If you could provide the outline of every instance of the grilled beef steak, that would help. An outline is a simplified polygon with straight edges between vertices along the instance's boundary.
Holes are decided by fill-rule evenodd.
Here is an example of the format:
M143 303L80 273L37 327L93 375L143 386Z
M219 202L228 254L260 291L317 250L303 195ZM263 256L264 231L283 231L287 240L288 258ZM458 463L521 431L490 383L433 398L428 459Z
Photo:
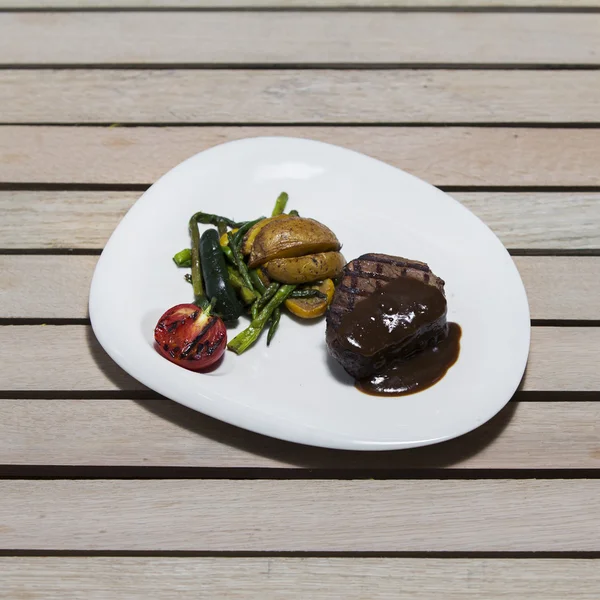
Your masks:
M444 292L444 281L433 274L427 264L420 262L383 254L365 254L347 264L327 315L326 341L330 354L339 361L348 373L359 380L379 372L392 362L409 358L426 347L435 345L446 337L448 329L446 318L447 307Z

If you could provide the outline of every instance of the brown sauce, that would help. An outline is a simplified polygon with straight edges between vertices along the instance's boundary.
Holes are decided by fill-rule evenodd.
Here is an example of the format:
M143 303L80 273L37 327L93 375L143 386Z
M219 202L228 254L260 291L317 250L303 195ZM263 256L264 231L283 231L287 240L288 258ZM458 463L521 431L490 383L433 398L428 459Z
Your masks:
M458 359L460 349L461 327L455 323L448 323L448 335L435 345L428 347L405 360L399 359L384 367L375 375L356 381L356 387L363 392L373 395L406 395L418 392L431 387L440 380Z
M389 283L356 304L353 310L344 317L337 333L346 349L364 356L366 360L377 362L379 354L385 349L387 358L392 347L401 355L410 354L422 342L427 342L427 337L439 335L445 329L447 305L445 296L438 288L413 278L403 277Z
M355 375L357 388L363 392L375 395L402 395L414 393L430 387L440 380L457 360L460 349L461 329L456 323L446 323L447 303L444 293L424 277L425 281L415 277L400 277L375 290L356 303L353 309L343 317L336 334L349 371Z

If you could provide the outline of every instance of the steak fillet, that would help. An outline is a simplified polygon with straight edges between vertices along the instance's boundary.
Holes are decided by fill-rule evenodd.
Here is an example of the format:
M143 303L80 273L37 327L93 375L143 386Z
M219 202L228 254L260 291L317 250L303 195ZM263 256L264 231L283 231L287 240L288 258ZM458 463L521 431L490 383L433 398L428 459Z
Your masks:
M366 254L346 264L327 315L326 339L329 352L344 368L349 374L358 379L373 375L391 361L409 358L429 345L435 345L447 335L446 306L444 291L444 281L435 275L425 263L384 254Z

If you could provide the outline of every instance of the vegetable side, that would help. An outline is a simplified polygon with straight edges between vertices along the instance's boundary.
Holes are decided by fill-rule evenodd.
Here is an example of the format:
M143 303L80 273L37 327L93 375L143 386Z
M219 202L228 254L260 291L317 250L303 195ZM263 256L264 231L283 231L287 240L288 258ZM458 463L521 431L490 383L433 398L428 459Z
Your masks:
M267 345L271 343L278 329L283 309L301 318L317 318L324 314L333 296L334 282L345 263L340 253L341 245L332 231L322 223L299 215L298 211L285 212L289 198L287 193L281 192L270 216L243 222L211 213L196 212L189 221L191 248L181 250L172 257L178 267L192 269L185 277L193 286L195 304L204 309L213 304L213 311L229 324L235 323L242 315L250 317L250 325L228 343L228 350L241 355L258 340L264 330L268 328ZM200 235L199 224L212 226Z

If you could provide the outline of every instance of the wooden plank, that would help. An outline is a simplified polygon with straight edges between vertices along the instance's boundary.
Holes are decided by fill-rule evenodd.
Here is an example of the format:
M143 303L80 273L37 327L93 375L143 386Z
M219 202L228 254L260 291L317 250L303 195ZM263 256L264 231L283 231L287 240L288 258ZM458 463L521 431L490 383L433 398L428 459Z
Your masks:
M442 597L446 600L502 599L521 600L596 600L600 579L597 561L589 559L508 559L316 558L255 557L249 558L213 557L199 558L139 557L0 557L0 569L4 577L0 599L62 600L76 592L89 600L102 600L117 596L123 600L144 600L150 597L154 600L195 599L199 597L227 599L274 598L289 600L301 597L325 600L338 600L342 589L345 600L429 600L433 597Z
M62 192L0 191L0 213L4 216L0 221L0 244L3 249L24 249L75 248L98 249L103 248L110 235L120 220L139 197L142 192L82 192L74 191ZM580 196L578 204L582 205L581 211L591 217L600 205L600 194L585 199ZM594 232L591 243L600 247L600 230L593 226ZM516 206L522 206L521 202L517 200ZM558 227L563 220L559 219L557 223Z
M0 191L0 246L5 249L29 249L72 248L101 249L121 218L139 197L141 192L54 191ZM509 248L578 249L600 249L600 193L572 192L568 193L502 192L454 192L450 194L480 217Z
M53 9L78 8L82 9L99 8L207 8L215 9L224 8L322 8L406 8L424 7L447 8L489 8L532 7L587 8L600 6L599 0L418 0L358 0L0 0L0 9L11 9L40 8Z
M454 192L451 195L480 217L495 233L508 248L542 248L546 249L585 248L595 249L600 247L600 194L588 194L574 191L567 193L530 193L476 192L472 193Z
M0 403L0 465L70 466L187 467L218 469L268 469L272 468L357 470L361 469L391 471L410 469L599 469L600 463L600 402L512 402L492 420L470 433L440 445L393 452L347 452L303 446L268 438L215 420L165 399L145 400L49 399L2 399Z
M591 8L600 6L597 0L419 0L418 4L415 0L18 0L0 0L0 9L18 9L33 8L37 9L96 8L179 8L208 8L212 9L233 8L315 8L319 9L360 8L379 8L384 9L425 7L442 8L522 8L526 7Z
M48 326L0 326L0 388L5 391L90 391L109 392L119 390L141 390L145 388L119 368L105 353L96 340L89 326ZM597 367L597 358L600 347L600 328L534 327L532 331L532 342L527 371L523 384L524 391L600 391L600 371ZM44 360L36 362L36 369L23 369L23 356L28 356L33 346L44 349Z
M160 64L167 65L193 64L428 64L599 64L600 56L596 51L600 43L600 14L591 14L439 12L374 12L367 14L340 11L326 12L209 12L108 12L0 13L0 65Z
M92 275L97 261L97 256L72 256L0 255L0 318L86 318L88 314L88 298ZM557 319L600 320L600 304L597 300L600 295L600 257L552 257L520 256L514 258L523 279L529 300L532 319Z
M298 71L199 70L2 70L0 74L0 101L3 123L321 123L506 123L599 122L600 80L596 71L511 71L393 70L371 71L302 70Z
M0 549L146 551L375 551L599 551L600 480L395 480L391 481L287 480L0 480Z
M49 183L148 184L189 156L220 143L251 136L278 135L314 138L360 151L406 170L439 186L589 186L600 185L600 129L481 128L463 127L209 127L139 127L129 128L0 126L0 181L20 183L42 182Z
M524 283L528 297L532 319L600 319L600 304L597 300L600 295L600 257L513 257Z
M122 390L142 390L147 389L127 374L110 359L96 340L91 327L83 326L20 326L0 327L0 385L7 390L28 389L107 391ZM35 338L36 347L44 348L44 360L39 362L34 370L23 369L22 357L18 359L17 354L25 351Z
M89 291L94 268L98 260L98 256L48 256L26 255L20 256L0 255L0 318L84 318L88 316L88 307Z

